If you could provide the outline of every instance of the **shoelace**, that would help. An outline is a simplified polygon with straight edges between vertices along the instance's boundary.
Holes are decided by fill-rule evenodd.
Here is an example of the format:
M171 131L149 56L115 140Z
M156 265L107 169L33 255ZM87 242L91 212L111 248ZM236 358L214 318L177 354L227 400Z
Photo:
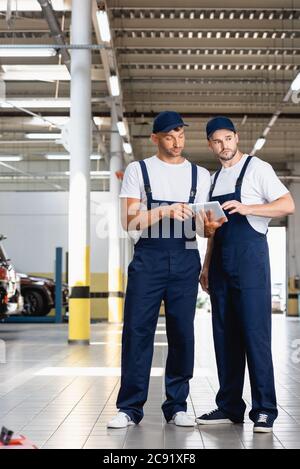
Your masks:
M211 411L207 414L209 416L219 411L217 410L219 409L215 409Z
M257 422L258 423L267 423L268 415L266 414L259 414L259 416Z

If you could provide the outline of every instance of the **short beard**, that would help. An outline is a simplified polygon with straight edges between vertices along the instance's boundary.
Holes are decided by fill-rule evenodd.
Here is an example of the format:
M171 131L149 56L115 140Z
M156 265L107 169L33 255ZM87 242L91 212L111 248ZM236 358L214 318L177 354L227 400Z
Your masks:
M172 152L172 150L165 149L164 147L159 147L159 150L166 155L170 157L175 157L179 155L174 155ZM180 152L180 156L182 156L181 154Z
M227 157L224 157L219 154L218 153L218 158L223 161L231 161L236 155L238 151L237 147L235 151L231 156Z

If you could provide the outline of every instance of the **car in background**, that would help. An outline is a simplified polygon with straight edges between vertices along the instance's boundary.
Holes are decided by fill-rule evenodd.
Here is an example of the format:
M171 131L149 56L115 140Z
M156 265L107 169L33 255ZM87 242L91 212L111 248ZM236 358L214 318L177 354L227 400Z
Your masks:
M55 305L55 283L52 279L43 277L33 276L22 273L18 273L21 283L21 293L24 299L24 309L23 314L27 316L45 316L49 314L51 310ZM67 284L63 283L62 286L62 306L67 308L68 304L69 289Z
M2 244L2 241L6 239L5 235L0 235L0 317L1 319L11 315L21 314L23 310L24 305L23 300L21 293L21 289L20 278L16 272L10 260L7 256Z

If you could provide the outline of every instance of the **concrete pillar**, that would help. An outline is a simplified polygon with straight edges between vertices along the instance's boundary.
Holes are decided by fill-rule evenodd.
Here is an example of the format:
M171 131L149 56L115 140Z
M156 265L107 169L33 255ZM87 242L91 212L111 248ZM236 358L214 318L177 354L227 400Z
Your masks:
M294 198L296 206L296 210L294 215L288 217L288 237L287 235L288 243L288 264L287 268L288 272L288 301L287 314L290 316L298 316L300 313L300 258L300 180L295 180L290 184L289 189ZM292 168L291 167L293 174L300 175L300 163L293 163Z
M69 314L69 343L80 343L89 344L90 334L90 165L91 143L91 50L72 50L71 55L71 123L70 148L71 152L70 167L69 221L69 281L70 291ZM91 17L92 5L91 0L72 0L72 44L91 44Z
M120 206L119 195L121 186L121 182L116 175L116 172L122 170L122 141L117 128L117 117L113 108L111 114L111 119L112 123L111 130L110 184L110 199L109 222L109 234L108 287L109 294L108 303L108 321L111 323L121 322L123 315L123 297L124 293L123 286L123 273L121 255L121 241L120 236L121 232L120 213Z

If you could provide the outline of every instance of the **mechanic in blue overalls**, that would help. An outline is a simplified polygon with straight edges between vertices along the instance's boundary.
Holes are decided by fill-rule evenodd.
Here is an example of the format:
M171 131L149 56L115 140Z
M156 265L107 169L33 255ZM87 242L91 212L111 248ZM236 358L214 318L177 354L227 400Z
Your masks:
M165 375L166 399L162 407L166 421L181 426L195 426L195 420L187 415L187 399L189 391L189 380L193 377L194 355L194 319L201 264L195 235L196 223L201 228L201 217L197 220L188 204L206 202L208 198L210 186L210 175L208 171L191 163L182 156L185 140L184 128L185 124L177 112L167 111L159 114L154 121L152 141L157 147L157 154L145 160L130 163L126 169L120 195L122 202L122 223L124 228L136 237L134 257L128 268L128 281L124 312L124 324L122 340L122 361L121 386L117 401L118 413L106 424L110 428L121 428L140 423L143 417L143 407L147 399L154 344L155 332L162 300L164 301L168 344L168 352ZM205 230L208 237L224 220L213 222L206 220Z
M252 397L252 408L249 415L254 424L254 432L266 433L272 431L273 423L278 414L277 410L271 347L271 290L269 257L266 233L271 218L286 216L294 212L294 202L289 192L276 175L271 165L256 157L243 154L238 148L239 139L232 121L226 117L218 116L207 123L207 137L210 148L221 164L221 168L213 175L210 196L210 201L219 201L229 221L222 226L208 242L208 247L200 280L202 288L210 294L212 309L213 332L220 388L216 398L217 409L203 415L195 420L200 424L209 425L227 423L243 423L246 406L242 398L244 385L245 365L247 359Z

